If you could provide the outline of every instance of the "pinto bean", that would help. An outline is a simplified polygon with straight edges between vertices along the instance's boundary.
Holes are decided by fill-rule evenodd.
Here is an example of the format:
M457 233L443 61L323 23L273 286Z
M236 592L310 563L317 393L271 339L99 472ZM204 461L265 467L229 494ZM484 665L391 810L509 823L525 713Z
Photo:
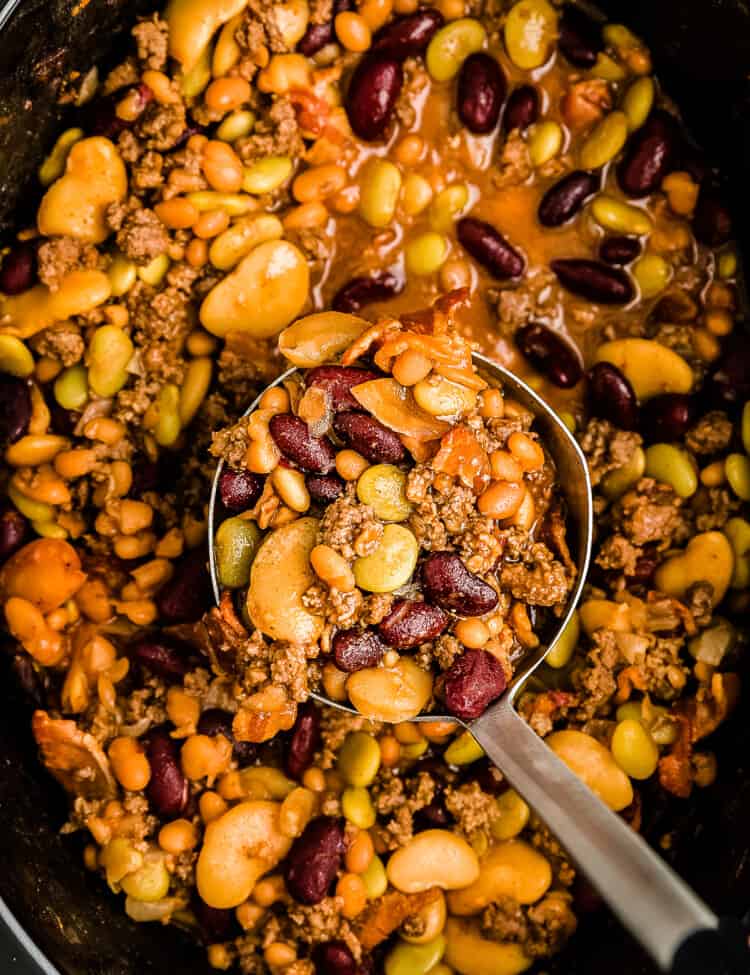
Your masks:
M370 54L363 58L355 70L350 82L346 100L347 112L351 126L356 135L365 141L375 141L383 137L393 115L395 104L403 84L403 67L399 60L380 54Z
M481 616L494 609L498 601L497 592L487 583L478 576L468 570L459 556L449 552L438 552L430 555L425 561L422 567L422 580L426 595L430 601L444 609L454 612L462 616Z
M330 816L321 816L310 821L301 835L294 842L286 859L284 872L287 889L295 900L307 905L317 904L327 896L335 880L346 849L343 820Z
M457 223L457 233L459 241L466 251L498 280L521 277L525 268L525 258L489 223L470 217L465 217Z
M359 409L360 405L351 392L353 386L379 378L379 374L370 370L333 365L315 367L307 373L306 380L307 387L322 388L328 395L334 412Z
M389 271L385 271L366 276L356 277L352 279L338 291L331 302L332 310L344 313L355 314L367 305L377 302L384 301L396 296L402 292L405 286L404 278Z
M560 388L570 388L579 382L583 373L581 361L574 347L550 328L537 323L530 323L517 330L515 337L516 344L526 359L552 382Z
M269 422L269 430L274 441L282 454L304 470L322 474L329 474L335 468L335 451L328 438L312 436L306 422L290 413L274 415Z
M540 203L538 210L538 215L541 225L548 227L559 227L574 217L579 211L587 200L598 191L600 183L599 177L595 174L579 170L571 173L564 177L552 186L545 194Z
M607 362L600 362L593 366L587 374L588 385L587 392L589 410L594 416L606 419L622 429L633 430L638 426L638 405L635 393L629 381L617 367Z
M560 282L566 289L579 296L600 304L626 304L633 299L635 292L631 279L623 270L611 267L600 262L582 259L559 259L551 261L550 266Z
M401 649L409 649L436 638L448 627L449 617L442 609L423 601L403 599L396 601L390 613L379 623L378 633L389 646Z
M467 129L476 134L488 134L496 128L507 89L507 82L500 66L495 58L484 52L476 52L468 56L462 66L459 74L457 92L457 109L460 120Z
M360 412L348 412L337 415L334 420L334 430L355 450L373 463L398 463L405 455L405 450L398 436L374 418Z
M387 649L386 645L377 633L371 630L346 629L338 631L333 640L332 648L337 667L341 670L349 673L378 665Z
M505 673L499 660L485 649L470 649L465 651L443 675L442 691L448 712L463 720L471 720L480 716L492 702L498 698L505 689L507 682Z

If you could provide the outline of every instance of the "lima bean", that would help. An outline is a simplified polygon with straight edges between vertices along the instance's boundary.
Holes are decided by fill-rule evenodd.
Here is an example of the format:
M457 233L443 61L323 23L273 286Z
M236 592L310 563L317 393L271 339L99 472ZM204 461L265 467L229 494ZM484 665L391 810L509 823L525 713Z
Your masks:
M688 454L679 448L671 444L662 443L650 446L646 451L645 474L662 483L670 485L678 496L685 499L691 497L698 488L698 479L697 474Z
M392 592L407 582L411 577L416 566L419 548L416 538L410 530L400 525L390 524L385 527L379 546L372 554L358 558L354 564L354 573L357 584L360 588L370 592L383 593Z
M357 496L361 503L371 506L378 519L390 522L401 522L406 520L411 512L412 506L405 495L406 475L399 468L389 464L378 464L367 468L359 478L357 484Z
M238 588L244 586L249 580L251 565L260 545L261 534L255 522L237 517L233 517L223 521L217 532L215 542L218 578L221 585L228 588Z

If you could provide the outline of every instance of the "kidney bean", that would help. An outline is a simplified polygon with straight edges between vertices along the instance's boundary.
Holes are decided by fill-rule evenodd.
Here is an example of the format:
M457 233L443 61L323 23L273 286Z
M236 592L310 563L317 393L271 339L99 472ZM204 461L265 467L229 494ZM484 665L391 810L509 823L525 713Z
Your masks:
M76 428L80 420L81 413L73 410L66 410L54 400L47 405L50 411L51 428L54 433L64 436L73 436Z
M651 114L645 124L631 136L622 159L617 169L617 175L620 186L627 195L633 197L643 197L657 190L672 167L679 138L677 124L673 116L661 110L655 110Z
M319 903L330 891L342 862L346 847L343 820L332 816L320 816L310 821L302 833L294 842L285 862L284 873L287 889L293 898L303 904L310 905Z
M334 419L334 430L354 449L373 463L388 463L395 464L402 460L406 451L397 435L374 418L364 413L356 412L348 412L336 415Z
M311 369L306 375L306 386L320 388L324 390L330 398L332 408L336 412L361 409L361 405L355 398L351 391L354 386L379 378L379 374L370 370L333 365L325 365Z
M5 560L22 546L28 535L28 521L10 504L4 502L0 508L0 562Z
M637 559L632 573L625 573L626 577L637 584L646 585L650 585L652 579L655 571L658 566L663 560L663 556L656 550L647 550Z
M84 118L82 124L83 129L92 135L99 135L116 141L119 135L131 125L116 114L117 102L124 96L121 89L116 95L110 95L103 98L98 98L91 102L89 111L84 112Z
M318 708L312 700L308 700L298 708L297 717L288 744L285 755L285 770L290 777L299 780L307 769L312 765L315 752L319 748L321 740L320 723L320 713Z
M360 969L347 945L341 940L317 944L313 954L316 975L360 975Z
M372 50L384 56L402 61L409 57L416 57L424 52L433 36L444 25L444 18L437 9L427 8L394 19L379 30L373 39Z
M25 652L12 656L11 669L22 690L36 707L41 708L45 707L49 700L49 694L51 687L49 672L44 667L36 667L32 658Z
M744 336L734 336L725 341L723 353L712 369L706 387L706 397L713 404L727 408L741 404L750 399L750 344Z
M338 631L331 642L335 661L339 669L349 673L357 671L365 668L377 666L388 648L378 634L371 630L348 629Z
M642 405L640 430L646 442L657 443L681 440L695 421L697 411L692 397L687 394L675 393L665 393L654 397Z
M128 645L128 653L131 659L139 663L149 671L166 680L174 681L182 679L191 669L190 659L190 648L158 632L154 632L140 637Z
M727 242L732 236L732 219L728 208L717 192L711 189L705 189L700 192L692 221L692 226L695 237L701 243L712 248L718 247Z
M262 476L246 470L237 470L224 466L219 481L219 493L222 504L229 512L238 512L253 508L263 492L264 480Z
M202 937L207 944L211 944L229 940L235 932L237 925L235 912L230 909L213 908L206 904L195 891L191 903L191 907L200 929Z
M380 623L378 629L379 634L389 646L404 649L416 647L430 640L436 639L448 626L449 617L443 610L424 601L402 599L397 601L390 612Z
M492 702L498 698L505 689L507 683L505 673L499 660L486 650L470 649L464 652L442 676L442 691L447 709L450 713L463 720L471 720L480 716Z
M446 808L441 798L436 797L427 805L417 811L414 818L416 831L432 828L442 828L450 825L454 822L453 818Z
M208 737L214 737L220 734L227 738L233 745L233 755L239 764L244 766L249 764L257 757L257 748L254 743L247 741L236 741L233 730L233 713L220 708L208 708L201 713L197 726L197 732Z
M507 100L502 122L503 130L509 132L515 129L524 130L534 123L537 119L539 111L539 95L537 89L531 85L520 85L512 91Z
M176 563L173 576L157 593L156 602L162 620L169 623L193 622L199 619L211 601L211 591L210 578L207 566L207 554L202 546L186 554Z
M477 52L468 56L461 66L457 87L457 109L460 120L467 129L476 134L488 134L496 128L507 90L507 82L500 66L495 58L484 52Z
M559 227L572 218L581 208L587 200L599 190L600 182L598 175L580 170L571 173L561 179L546 192L541 201L538 210L538 215L541 225L548 227Z
M497 592L481 578L468 570L458 555L448 552L438 552L430 555L422 565L422 580L425 592L430 601L445 609L467 617L484 615L494 609L498 601Z
M403 67L399 60L376 54L371 54L364 57L357 66L349 84L346 100L347 112L352 129L358 137L365 141L375 141L383 136L391 120L395 104L403 84Z
M32 411L29 385L25 380L8 374L0 374L0 449L15 442L27 433Z
M310 58L311 58L322 49L335 40L334 28L331 20L321 24L309 24L304 35L298 43L297 48L298 52Z
M599 257L608 264L619 266L628 264L635 260L641 252L641 243L637 238L625 236L606 237L602 242L599 249Z
M637 428L639 415L637 398L630 382L620 370L611 363L602 362L594 365L587 374L587 400L589 412L594 416L608 420L616 426L625 430L633 430Z
M355 277L340 289L334 297L331 304L333 310L354 315L367 305L397 296L404 290L405 284L404 278L389 271L385 271L366 276Z
M552 261L550 265L563 287L577 295L600 304L626 304L633 299L635 292L631 279L624 271L593 260L579 259L560 259Z
M31 288L36 278L36 254L34 248L25 242L15 246L8 252L3 261L0 270L0 291L7 295L17 295Z
M516 278L523 274L525 267L525 260L493 226L475 218L467 217L460 220L457 225L457 235L460 243L471 256L491 273L498 280Z
M530 323L515 331L515 342L525 359L559 388L570 388L578 383L582 377L583 369L578 353L572 345L552 330L538 323Z
M299 417L287 413L274 415L269 422L269 430L274 441L282 454L302 469L316 473L329 474L335 465L335 451L328 438L315 436L310 433L307 423Z
M482 759L477 763L472 764L469 768L471 778L479 784L482 791L495 796L499 795L507 788L507 783L497 768L487 760Z
M151 778L146 790L147 797L159 816L169 819L179 816L185 808L188 800L188 783L180 768L177 745L165 728L159 728L150 732L146 742L146 754L151 770Z
M563 9L559 22L558 47L568 61L578 67L585 68L590 68L596 63L598 53L604 48L602 36L601 26L579 8L567 3Z
M340 497L344 489L344 484L342 480L335 475L321 475L307 474L305 478L305 483L312 500L322 504L328 504Z

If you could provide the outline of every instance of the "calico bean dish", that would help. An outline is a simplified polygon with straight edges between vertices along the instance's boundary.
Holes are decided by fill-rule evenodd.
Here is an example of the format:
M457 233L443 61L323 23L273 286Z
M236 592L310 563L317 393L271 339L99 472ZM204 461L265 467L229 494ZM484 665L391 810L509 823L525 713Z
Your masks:
M431 408L441 384L437 355L408 345L387 361L378 358L387 330L432 321L450 292L451 342L492 355L538 388L575 432L589 461L598 518L594 562L580 609L519 707L530 724L606 804L639 830L643 798L661 789L682 800L713 783L719 768L710 737L736 704L750 579L750 361L741 330L731 223L718 180L653 75L649 51L629 30L551 0L445 0L421 7L415 0L175 0L137 24L123 61L105 76L85 74L65 129L40 167L36 215L5 243L0 282L0 438L4 452L0 592L15 672L33 707L32 728L46 766L71 796L68 831L87 831L85 860L137 921L174 922L205 942L211 967L253 974L509 975L549 964L594 902L553 837L456 724L351 716L315 706L307 696L317 682L334 698L351 697L364 653L409 670L448 705L444 673L472 658L505 680L513 657L569 586L553 505L540 503L536 487L554 477L525 418L499 393L467 385L451 422L485 443L492 485L465 485L459 469L439 470L440 438L420 442L356 395L372 383L408 389L425 423L445 422ZM421 569L420 612L442 624L414 647L383 640L382 626L400 596L373 557L388 535L426 565L437 555L489 598L472 616L441 605ZM213 609L207 570L207 497L217 456L228 460L219 537L224 594ZM287 615L269 586L254 592L253 574L272 539L286 538L297 612ZM356 639L319 647L292 626L351 611ZM249 421L236 421L292 351L305 385L271 390ZM364 383L315 382L328 364L373 372ZM393 453L368 457L372 419ZM379 338L345 364L339 357L363 334Z

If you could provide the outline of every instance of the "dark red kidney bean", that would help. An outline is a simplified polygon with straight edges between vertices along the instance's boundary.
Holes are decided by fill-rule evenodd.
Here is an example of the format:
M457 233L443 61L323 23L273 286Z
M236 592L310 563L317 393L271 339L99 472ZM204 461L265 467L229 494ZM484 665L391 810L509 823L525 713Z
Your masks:
M36 666L32 658L26 652L12 656L11 664L12 672L25 695L39 708L47 706L50 699L51 682L48 671L44 668Z
M336 414L334 421L334 430L340 436L354 449L373 463L387 463L396 464L404 458L405 450L397 435L374 418L364 413L354 412Z
M539 113L539 95L537 89L531 85L521 85L513 90L507 100L502 122L503 130L509 132L515 129L524 130L536 121Z
M409 57L415 57L423 53L434 35L444 25L444 18L437 9L427 8L394 19L379 30L373 39L372 50L384 56L402 61Z
M389 271L384 271L368 276L355 277L340 289L334 297L331 304L332 310L345 313L355 314L368 305L376 302L385 301L400 294L404 290L405 284L404 278Z
M617 169L617 176L620 186L626 195L633 197L643 197L657 190L670 170L675 159L677 146L679 142L679 131L674 116L662 110L654 110L644 125L632 135L626 146L624 155Z
M32 413L30 390L28 383L24 380L14 376L0 373L0 449L15 442L27 433Z
M151 777L146 790L147 797L159 816L169 819L179 816L185 808L188 800L188 783L180 768L177 743L163 727L149 733L146 745L146 754L151 770Z
M65 409L54 400L47 405L50 411L51 423L51 427L54 433L64 436L73 436L81 416L80 412ZM133 493L133 488L131 484L131 496L137 496ZM134 481L135 479L135 468L134 470Z
M649 585L658 566L663 560L663 555L656 551L644 551L644 554L637 559L632 573L625 573L626 577L634 583L644 585Z
M211 737L215 737L220 734L227 738L233 745L233 756L240 765L247 765L254 761L257 755L257 748L254 743L247 741L236 741L233 730L233 713L220 708L208 708L201 713L197 726L198 733Z
M588 199L598 191L600 186L600 180L598 175L584 171L574 171L561 179L547 190L540 203L538 210L539 221L545 227L559 227L575 216Z
M287 773L292 778L300 780L304 772L312 765L315 752L319 748L321 740L320 721L320 712L317 706L312 700L308 700L298 708L297 717L286 748L284 765Z
M435 639L445 630L449 622L449 617L441 608L423 601L402 599L397 600L390 612L379 624L378 631L383 640L390 646L401 649L409 649Z
M343 494L344 487L344 483L340 478L335 475L323 475L307 474L305 478L305 483L312 500L322 504L330 504Z
M589 413L596 417L608 420L616 426L625 430L634 430L638 427L639 413L637 398L630 382L620 369L610 363L602 362L594 365L587 374L587 404Z
M468 570L459 556L449 552L438 552L430 555L422 565L422 581L428 600L444 609L466 617L485 615L497 606L498 599L497 591L478 576Z
M706 398L710 403L727 408L731 408L750 399L750 343L744 335L731 337L725 341L724 351L709 375L706 387Z
M324 437L317 437L311 434L305 421L290 413L273 415L269 423L269 428L272 438L282 454L302 469L316 473L329 474L335 466L335 451L330 441Z
M140 637L128 645L128 654L130 658L143 666L150 672L164 679L173 681L180 680L191 670L190 658L191 654L188 647L158 632L154 632Z
M443 828L453 823L453 818L446 808L441 798L434 798L431 802L416 812L414 817L415 831L418 831L430 828Z
M467 649L442 676L442 691L447 709L453 715L463 720L471 720L480 716L490 704L502 694L507 684L504 670L498 659L486 650L476 649Z
M328 895L341 865L346 848L343 820L332 816L320 816L309 822L302 833L294 842L284 864L284 875L288 892L298 902L308 905L317 904Z
M316 975L360 975L360 970L350 950L343 941L332 941L324 943L319 943L314 950L313 957Z
M192 911L198 923L203 940L208 944L212 944L229 940L233 935L237 927L237 922L234 910L213 908L206 904L195 891L191 903Z
M700 192L692 221L692 226L695 237L701 243L712 248L718 247L727 242L732 236L732 219L728 208L716 190L705 189Z
M651 443L681 440L696 420L696 408L693 398L687 394L675 393L666 393L653 397L641 406L641 415L640 430L645 439Z
M626 265L634 261L641 254L641 244L637 237L620 236L606 237L602 242L599 249L599 257L608 264L618 266Z
M264 481L262 476L246 470L238 470L228 467L224 467L219 480L219 494L222 503L228 511L235 512L244 511L253 507L263 493Z
M336 41L334 26L334 21L336 14L353 9L353 3L348 0L335 0L332 7L330 20L322 24L311 23L297 46L298 51L308 57L312 57L324 47Z
M36 278L36 254L34 248L25 242L12 247L3 260L0 270L0 291L7 295L17 295L31 288Z
M0 562L8 558L21 547L27 537L29 526L25 518L9 503L3 502L0 508Z
M347 629L338 631L331 642L335 661L339 669L349 673L357 671L365 668L377 666L388 648L378 634L372 630Z
M314 387L323 389L329 395L332 408L335 412L350 410L360 410L361 406L354 396L351 391L354 386L379 378L381 374L365 369L332 365L324 365L312 369L307 373L305 382L307 387Z
M596 62L598 53L603 49L603 43L601 25L597 23L579 8L567 3L563 9L559 22L558 46L561 52L569 62L578 67L585 68L591 68Z
M480 760L480 762L471 765L468 770L472 779L478 783L483 791L491 795L499 795L507 789L507 782L497 768L488 761Z
M459 241L466 251L498 280L504 280L521 276L525 268L525 258L490 224L472 217L466 217L457 222L457 233Z
M569 291L592 302L609 305L630 303L635 294L634 286L629 276L622 270L597 261L582 259L558 259L552 261L550 265L561 284Z
M465 127L474 134L488 134L496 129L507 90L507 82L502 70L496 59L485 52L477 52L468 56L461 66L457 86L457 110L459 118Z
M157 593L156 602L162 621L169 623L193 622L199 619L211 601L211 591L210 578L207 566L207 554L202 546L186 554L176 563L173 576Z
M375 141L383 137L390 123L396 102L403 84L403 67L399 60L377 54L369 54L360 61L350 81L346 99L347 113L353 132L364 141Z
M572 345L551 329L538 323L530 323L515 331L515 342L525 359L559 388L571 388L579 382L583 374L583 368L578 352Z

